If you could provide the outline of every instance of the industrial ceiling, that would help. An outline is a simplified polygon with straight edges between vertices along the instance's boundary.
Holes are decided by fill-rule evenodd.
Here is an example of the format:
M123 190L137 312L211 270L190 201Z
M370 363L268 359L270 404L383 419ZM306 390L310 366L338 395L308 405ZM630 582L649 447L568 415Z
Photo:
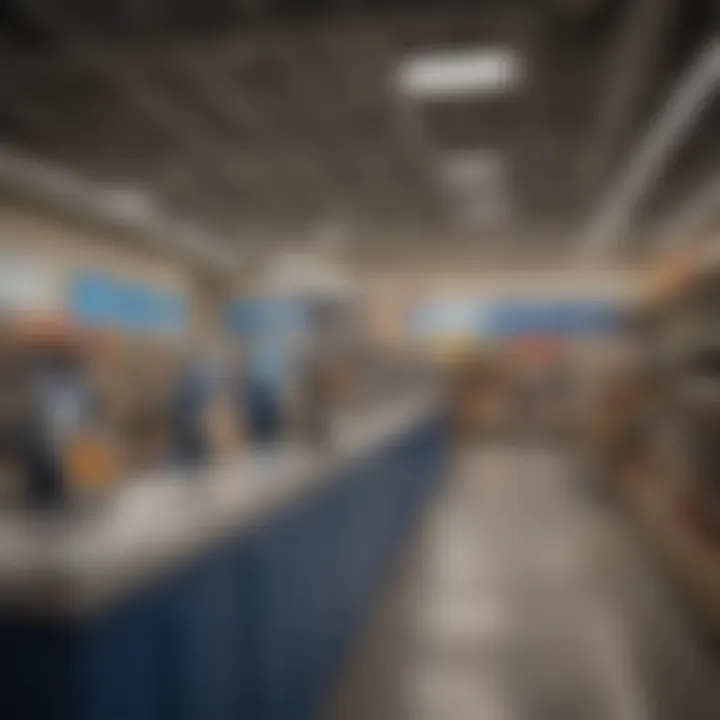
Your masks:
M565 252L572 248L584 221L623 171L625 162L680 75L704 45L713 39L718 15L712 0L503 0L479 2L409 0L5 0L0 3L0 142L8 156L103 189L130 216L157 214L186 223L208 242L239 253L307 239L330 225L349 235L360 254L407 253L423 247L450 253L455 245L499 253ZM398 70L409 57L476 48L494 48L513 53L522 65L522 80L505 92L449 98L414 97L397 84ZM714 174L720 150L711 107L641 208L639 222L653 221ZM4 187L12 186L12 172L0 173Z

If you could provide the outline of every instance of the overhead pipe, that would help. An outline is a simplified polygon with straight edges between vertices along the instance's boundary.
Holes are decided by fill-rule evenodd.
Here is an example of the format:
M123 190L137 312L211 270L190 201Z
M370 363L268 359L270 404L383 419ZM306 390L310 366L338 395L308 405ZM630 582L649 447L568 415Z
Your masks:
M597 260L607 256L621 241L624 233L631 224L634 212L648 190L660 176L668 160L699 120L703 112L715 95L720 86L720 42L716 41L703 51L687 73L680 79L662 111L653 123L638 150L631 159L617 186L613 188L579 241L578 252L582 259Z
M20 153L8 146L0 146L0 184L27 193L84 217L118 228L141 233L148 244L161 252L175 254L208 270L225 274L238 270L238 259L226 241L188 222L173 218L146 195L118 188L108 188L68 170L40 159Z
M637 117L637 112L646 98L653 78L653 73L662 54L667 34L678 8L677 0L634 0L625 8L617 41L611 45L610 54L596 125L585 158L582 180L592 195L600 188L610 166L617 158L632 123Z

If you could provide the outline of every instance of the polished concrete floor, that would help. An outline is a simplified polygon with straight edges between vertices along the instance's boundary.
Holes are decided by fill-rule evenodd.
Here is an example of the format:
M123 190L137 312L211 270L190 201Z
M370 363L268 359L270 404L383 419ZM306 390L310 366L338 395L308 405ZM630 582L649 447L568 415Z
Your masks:
M653 560L614 509L589 493L569 452L534 446L494 446L463 451L449 481L427 515L345 668L323 714L325 720L709 720L720 718L720 655L692 623Z

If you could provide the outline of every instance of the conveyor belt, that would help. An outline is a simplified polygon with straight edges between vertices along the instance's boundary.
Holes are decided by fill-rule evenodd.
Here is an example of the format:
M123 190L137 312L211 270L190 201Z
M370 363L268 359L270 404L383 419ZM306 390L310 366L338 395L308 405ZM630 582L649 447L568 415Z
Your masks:
M406 562L403 574L378 611L327 708L325 720L648 720L709 719L720 717L719 662L677 602L667 582L616 511L584 492L578 468L567 452L526 447L498 447L467 451L457 462L454 482L449 484Z

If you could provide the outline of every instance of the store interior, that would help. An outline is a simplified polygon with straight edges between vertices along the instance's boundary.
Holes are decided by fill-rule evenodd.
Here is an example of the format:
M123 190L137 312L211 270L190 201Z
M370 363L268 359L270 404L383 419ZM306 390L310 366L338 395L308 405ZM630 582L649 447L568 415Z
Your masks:
M720 183L720 4L713 0L184 0L4 0L0 13L0 719L31 720L714 720L720 715L720 368Z

